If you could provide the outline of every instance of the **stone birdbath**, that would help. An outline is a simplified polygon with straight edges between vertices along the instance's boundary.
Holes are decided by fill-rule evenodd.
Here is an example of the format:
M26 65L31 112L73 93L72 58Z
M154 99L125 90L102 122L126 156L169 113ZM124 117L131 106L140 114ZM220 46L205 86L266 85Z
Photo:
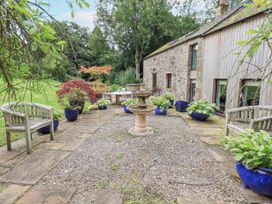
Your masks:
M143 91L139 91L132 94L137 97L138 101L137 99L138 103L135 105L130 105L129 108L135 115L136 116L135 121L135 126L129 129L129 133L136 136L141 136L150 135L154 133L152 128L147 126L146 115L154 110L154 107L155 106L146 104L146 99L151 95L149 92Z

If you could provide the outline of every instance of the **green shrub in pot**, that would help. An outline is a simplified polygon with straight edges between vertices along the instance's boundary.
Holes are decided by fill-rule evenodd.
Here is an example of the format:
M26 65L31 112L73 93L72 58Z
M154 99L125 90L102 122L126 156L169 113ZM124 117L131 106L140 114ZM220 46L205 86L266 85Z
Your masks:
M170 101L164 97L162 96L151 96L149 99L153 105L154 105L160 108L161 111L163 111L163 110L168 108L169 106Z
M121 103L121 105L126 106L136 104L136 100L131 98L128 99Z
M101 99L99 100L98 100L96 104L97 104L98 107L106 107L112 103L108 100L106 99Z
M248 168L253 169L260 167L265 168L272 168L272 138L268 133L264 131L256 132L253 130L248 130L240 133L238 137L225 137L223 141L223 143L226 149L230 151L234 156L237 161L239 161L248 167Z
M193 112L194 112L203 114L208 116L209 118L212 117L215 113L217 109L216 105L213 103L211 103L207 100L199 100L192 102L186 110L190 116Z

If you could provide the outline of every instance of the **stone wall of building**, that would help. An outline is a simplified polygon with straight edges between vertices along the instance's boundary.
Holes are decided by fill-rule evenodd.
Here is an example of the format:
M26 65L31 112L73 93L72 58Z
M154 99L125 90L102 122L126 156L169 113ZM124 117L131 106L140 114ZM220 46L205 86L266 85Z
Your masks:
M150 57L144 60L144 82L146 86L149 90L152 90L152 81L153 73L157 73L157 86L163 90L163 92L170 92L175 94L178 100L188 100L189 96L189 87L190 79L196 79L196 92L195 99L201 98L202 88L202 73L203 57L202 53L203 47L202 39L198 38L184 43L160 53ZM190 71L190 58L191 54L190 51L190 46L197 43L199 45L198 50L197 67L196 71ZM172 85L171 89L166 89L166 74L171 72L172 76Z

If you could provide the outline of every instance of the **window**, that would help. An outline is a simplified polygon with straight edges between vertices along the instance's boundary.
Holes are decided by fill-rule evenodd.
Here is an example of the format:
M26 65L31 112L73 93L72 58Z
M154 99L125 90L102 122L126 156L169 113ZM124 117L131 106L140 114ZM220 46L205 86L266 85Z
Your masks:
M240 106L246 106L259 105L260 98L261 80L243 80L241 86L242 84L241 91L242 89L240 96Z
M189 92L189 102L192 102L194 100L196 85L196 80L195 79L191 79L190 81Z
M152 86L154 89L157 85L157 73L153 73L152 76Z
M190 48L191 57L190 61L191 65L191 70L196 70L197 66L197 56L198 48L198 44L194 44L196 45L192 45Z
M171 73L167 73L166 76L166 88L167 88L171 89L172 81L172 74Z
M223 79L218 79L220 80L216 80L215 98L215 102L217 106L218 107L219 107L221 111L225 111L226 105L227 86L227 80Z

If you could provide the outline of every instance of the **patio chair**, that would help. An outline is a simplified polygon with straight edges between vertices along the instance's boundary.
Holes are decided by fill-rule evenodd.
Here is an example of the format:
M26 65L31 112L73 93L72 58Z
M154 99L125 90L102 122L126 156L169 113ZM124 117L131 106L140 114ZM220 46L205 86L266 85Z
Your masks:
M263 130L269 132L271 135L272 131L272 106L247 106L249 107L244 107L232 109L227 111L226 114L226 130L225 135L228 136L229 134L230 129L232 129L239 132L246 131L246 129L252 129L256 131L258 131Z
M25 102L14 102L6 104L2 105L0 108L2 110L5 122L6 132L7 147L8 151L11 151L11 143L10 132L25 132L26 143L27 151L30 154L32 151L31 141L32 139L32 135L37 129L50 125L50 137L52 141L54 136L53 113L53 108L51 107L35 103Z

